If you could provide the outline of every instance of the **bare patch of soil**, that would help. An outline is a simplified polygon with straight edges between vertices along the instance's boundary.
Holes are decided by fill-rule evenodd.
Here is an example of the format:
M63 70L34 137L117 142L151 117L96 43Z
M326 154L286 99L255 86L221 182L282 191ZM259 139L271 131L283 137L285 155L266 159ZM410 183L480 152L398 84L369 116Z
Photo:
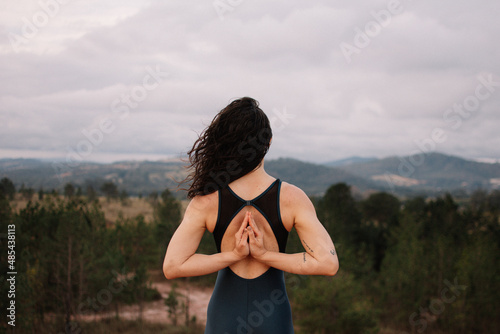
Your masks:
M179 312L177 318L177 324L181 325L185 323L186 319L186 313L180 310L182 304L189 304L188 316L190 320L194 316L197 324L204 325L206 321L207 317L206 313L209 301L214 288L201 287L188 282L174 281L170 281L164 278L162 280L155 272L153 275L152 288L156 289L161 295L162 299L157 301L147 302L142 304L142 320L147 322L167 324L172 324L172 319L169 318L168 309L164 302L175 284L177 285L175 289L178 295L179 307L178 305ZM141 316L141 307L138 305L124 305L119 308L118 312L120 319L133 320L138 320ZM92 321L115 317L117 313L113 312L107 312L91 315L80 315L78 320L87 321Z

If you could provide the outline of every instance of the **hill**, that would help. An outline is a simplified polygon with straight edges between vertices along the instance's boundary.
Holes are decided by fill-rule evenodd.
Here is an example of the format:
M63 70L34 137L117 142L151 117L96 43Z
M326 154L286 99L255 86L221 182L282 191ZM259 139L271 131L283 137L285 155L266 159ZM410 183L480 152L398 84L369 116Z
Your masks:
M300 187L309 195L322 195L328 187L335 183L344 182L352 186L355 192L360 193L375 191L383 191L392 192L397 195L411 195L424 193L431 195L446 191L453 192L457 191L469 193L478 188L488 190L500 188L500 164L479 162L437 153L400 157L395 156L382 159L365 158L345 159L335 167L317 164L286 158L266 161L266 170L272 175ZM119 188L132 195L146 195L152 192L160 192L167 188L175 192L179 181L185 178L186 172L181 161L125 161L108 164L102 164L87 162L71 166L56 162L41 161L34 159L0 159L0 177L9 177L18 188L23 184L36 190L41 189L47 190L54 189L62 190L65 184L69 182L83 188L91 184L97 190L104 181L113 181ZM177 196L184 197L186 192L177 192Z
M323 164L323 165L333 167L337 167L349 165L356 163L362 163L369 162L377 160L377 158L373 157L366 157L352 156L354 157L343 158L345 159L336 160L324 163Z
M175 191L179 182L187 175L183 163L176 161L171 162L131 161L118 162L110 164L82 163L72 167L60 163L49 162L31 159L2 159L0 163L1 177L9 177L18 188L23 184L36 190L41 189L62 189L67 182L84 188L88 185L92 185L97 190L104 181L112 181L128 193L133 195L148 194L155 191L160 192L167 188ZM370 189L374 186L372 182L351 174L343 170L304 162L298 160L281 158L281 159L266 161L266 169L271 175L301 187L308 195L320 195L331 185L338 182L346 182L363 191ZM180 192L178 196L183 196L184 192Z
M183 163L176 161L167 162L157 161L127 161L103 164L88 162L79 163L72 166L59 162L50 162L32 159L1 159L0 164L1 177L9 177L18 188L22 184L35 190L42 189L46 190L55 189L62 190L67 182L84 188L90 184L97 190L104 181L113 181L120 190L126 190L130 195L148 194L155 191L161 192L166 188L173 189L177 188L177 182L183 179L185 174Z
M341 182L347 183L353 187L355 191L362 192L376 188L381 188L373 182L362 177L357 176L345 170L321 165L314 164L288 158L281 158L266 162L265 168L267 172L276 177L293 184L301 188L309 195L322 195L329 186Z
M396 156L372 161L360 162L338 167L360 177L374 181L380 185L385 184L388 188L400 187L427 192L444 191L454 191L459 189L469 192L479 188L488 190L498 188L500 184L500 163L486 163L468 160L459 157L436 153L401 157Z
M18 188L23 184L27 187L35 189L57 189L62 190L67 182L84 188L90 184L97 190L104 181L113 181L120 190L126 190L130 195L148 194L155 191L160 192L167 188L173 190L177 189L177 182L185 178L186 172L181 162L122 161L110 164L86 163L81 163L72 167L56 162L50 162L31 159L2 159L0 163L1 177L9 177ZM271 175L298 186L310 195L321 195L330 185L340 182L345 182L362 192L372 188L375 184L341 169L308 163L293 159L282 159L266 161L266 169ZM183 196L184 192L180 192L178 196Z

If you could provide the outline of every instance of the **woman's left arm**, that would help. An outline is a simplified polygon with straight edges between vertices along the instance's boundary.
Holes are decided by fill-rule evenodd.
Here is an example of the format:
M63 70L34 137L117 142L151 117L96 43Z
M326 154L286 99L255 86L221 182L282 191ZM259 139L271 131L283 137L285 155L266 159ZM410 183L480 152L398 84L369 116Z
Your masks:
M235 235L236 239L233 250L209 255L195 253L198 247L201 239L206 229L206 205L202 204L205 200L198 196L193 199L186 210L183 220L172 237L168 246L164 260L163 269L164 274L167 279L182 277L197 276L209 274L217 271L243 259L249 254L248 237L246 226L242 224Z

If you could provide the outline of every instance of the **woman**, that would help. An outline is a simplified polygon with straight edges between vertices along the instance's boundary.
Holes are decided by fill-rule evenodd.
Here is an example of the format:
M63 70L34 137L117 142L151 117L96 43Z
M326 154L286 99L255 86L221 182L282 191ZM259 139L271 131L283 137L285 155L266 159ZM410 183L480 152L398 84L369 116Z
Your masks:
M284 283L284 271L304 275L335 275L339 267L338 260L332 240L323 226L318 220L312 203L303 191L292 185L274 178L264 170L264 158L271 144L272 134L269 120L254 99L245 97L232 102L218 114L197 140L189 153L191 172L187 179L191 182L187 195L191 199L181 223L169 243L163 266L164 275L169 279L210 274L218 270L217 279L207 312L206 334L262 333L283 334L293 333L291 311ZM206 229L212 233L219 253L209 255L195 253ZM304 253L285 254L288 233L292 228L296 229L304 248Z

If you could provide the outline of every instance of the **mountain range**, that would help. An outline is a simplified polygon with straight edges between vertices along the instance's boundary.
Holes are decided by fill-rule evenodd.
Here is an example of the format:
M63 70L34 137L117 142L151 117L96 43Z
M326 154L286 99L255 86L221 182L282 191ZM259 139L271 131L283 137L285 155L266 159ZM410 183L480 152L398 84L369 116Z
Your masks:
M289 158L282 158L266 161L265 166L267 172L276 177L300 187L310 196L318 196L323 194L329 186L341 182L349 184L355 193L361 195L377 191L387 191L399 196L426 195L434 195L445 192L460 194L467 194L477 189L491 190L500 188L500 163L485 163L439 153L429 153L410 156L396 156L379 159L355 157L321 164L307 162ZM167 188L181 197L186 196L184 191L174 192L186 175L185 163L178 161L124 161L107 164L84 162L70 164L32 159L0 159L0 177L7 177L13 181L18 189L22 184L28 188L49 190L54 189L62 190L67 182L83 188L90 185L97 189L106 181L113 181L121 189L132 195L147 194L155 191L160 192Z

